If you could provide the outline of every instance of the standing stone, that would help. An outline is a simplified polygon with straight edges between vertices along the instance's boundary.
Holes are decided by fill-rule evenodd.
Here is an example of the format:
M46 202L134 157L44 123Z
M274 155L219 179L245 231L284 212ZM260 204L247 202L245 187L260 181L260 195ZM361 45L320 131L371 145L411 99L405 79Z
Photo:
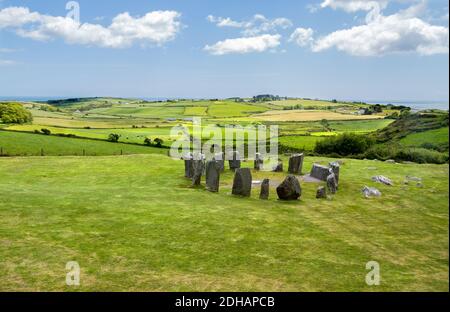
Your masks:
M189 153L183 157L185 165L185 177L188 178L192 178L193 174L193 157L191 153Z
M192 184L193 186L197 186L200 185L201 181L201 179L205 165L203 160L193 160L193 167Z
M318 199L323 198L327 198L327 194L326 189L324 186L320 186L320 188L319 186L317 190L316 197Z
M219 166L219 170L222 172L224 171L225 167L225 154L222 152L218 153L216 153L213 159L214 159Z
M331 194L335 194L337 191L337 184L336 177L334 173L331 173L327 178L327 187L329 191Z
M339 183L339 178L340 168L340 164L337 162L333 162L329 163L329 165L331 169L335 175L336 181L338 185Z
M241 167L241 164L240 155L238 151L233 151L230 158L229 163L230 170L235 170Z
M283 163L281 159L280 160L279 158L278 163L273 169L273 172L283 172Z
M327 181L327 178L330 173L330 168L328 167L317 164L313 164L310 174L311 177L318 179L322 181Z
M269 185L270 180L268 179L264 179L261 185L260 198L260 199L265 200L267 200L269 196L270 183Z
M279 199L284 200L297 200L301 195L301 189L300 184L298 180L295 176L291 175L290 175L286 177L286 178L277 188L277 192Z
M220 171L220 165L217 161L213 160L206 162L206 189L212 192L217 192L219 191Z
M255 156L254 165L254 169L258 171L262 169L264 162L263 158L262 157L261 153L256 153Z
M251 172L249 168L237 168L235 172L235 173L232 190L232 194L234 195L238 195L248 197L250 197L251 193L252 181L252 177Z
M302 171L303 162L304 158L304 154L303 153L301 154L293 154L289 159L289 165L288 172L291 174L295 174L300 175Z

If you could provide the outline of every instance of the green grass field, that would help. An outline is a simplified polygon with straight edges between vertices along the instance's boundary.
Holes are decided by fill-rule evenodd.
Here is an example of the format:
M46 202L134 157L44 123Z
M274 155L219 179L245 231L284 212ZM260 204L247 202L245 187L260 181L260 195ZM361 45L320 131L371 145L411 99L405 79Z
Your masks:
M163 139L168 145L171 138L170 133L171 127L135 128L100 129L68 128L53 127L38 125L15 125L7 128L8 130L33 132L36 130L40 131L44 128L50 130L52 134L72 134L78 137L107 140L110 133L116 133L121 135L119 142L128 143L144 144L145 137L153 140L157 138Z
M108 155L133 154L143 154L154 153L167 154L167 149L162 149L151 147L119 143L112 143L104 141L62 137L56 136L49 136L37 134L8 131L0 131L0 145L3 155L14 156L26 156L41 155L41 149L43 149L45 155L83 155L83 149L86 155Z
M207 112L208 108L206 107L198 106L194 106L196 107L186 107L184 113L184 115L189 116L207 116Z
M406 136L399 141L402 145L409 146L420 146L426 143L431 143L439 145L440 144L446 144L448 147L449 139L449 127L444 127L438 129L425 131L412 134Z
M217 102L209 107L208 114L212 117L222 118L223 117L235 117L248 116L251 114L264 112L269 109L263 106L246 104L231 102Z
M345 160L341 170L340 190L332 200L315 200L317 184L302 182L303 195L300 201L284 202L277 201L273 187L269 201L258 200L256 188L249 199L230 196L232 173L228 171L221 177L221 191L217 194L190 187L190 182L183 177L183 163L160 154L104 157L50 157L0 158L0 251L1 291L315 291L449 291L448 247L449 239L448 191L449 165L392 164L375 161ZM81 286L75 289L65 286L65 266L68 261L77 261L81 268ZM380 263L381 286L365 285L366 263L374 260ZM364 199L360 191L364 185L375 186L384 193L380 199ZM393 179L395 185L390 187L372 182L370 177L381 173ZM254 179L271 178L274 183L283 180L285 173L254 173ZM402 184L406 175L422 177L423 187ZM306 157L304 171L309 170L313 161L327 163L329 159Z
M159 106L151 107L147 106L141 107L133 107L119 106L117 107L107 108L103 108L95 109L89 112L98 113L106 115L123 116L134 117L141 117L158 119L173 118L182 118L184 115L184 107L173 107Z
M284 137L279 137L279 144L288 148L292 148L300 150L308 151L312 151L314 149L316 142L324 138L316 136L282 136Z

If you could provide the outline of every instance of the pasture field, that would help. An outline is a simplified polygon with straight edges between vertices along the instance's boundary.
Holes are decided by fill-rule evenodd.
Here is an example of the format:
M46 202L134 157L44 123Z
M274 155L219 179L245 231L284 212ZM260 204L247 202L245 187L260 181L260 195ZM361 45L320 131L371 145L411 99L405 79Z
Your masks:
M291 148L298 150L306 151L310 151L314 150L315 145L317 141L321 140L322 138L318 136L283 136L278 138L279 142L280 145L284 147Z
M95 156L106 155L135 154L143 154L154 153L167 154L167 149L119 143L113 143L104 141L54 136L50 136L37 134L8 131L0 131L0 147L4 156L26 156L41 155L41 149L43 149L45 155L54 155L58 156L73 155L83 155L83 149L87 155L97 155Z
M365 120L343 121L330 121L329 123L332 130L338 132L344 132L365 133L372 132L386 127L395 120L389 119L371 119Z
M148 119L136 118L113 118L109 116L104 116L101 118L96 117L92 117L84 117L86 118L78 117L67 118L41 117L34 117L33 124L41 125L46 126L51 126L71 128L83 128L87 127L94 128L116 128L121 127L126 128L130 128L134 125L145 126L153 126L162 122Z
M276 107L291 107L300 106L304 109L325 109L329 107L333 107L346 106L354 108L361 106L365 105L358 105L349 103L345 103L337 102L339 103L334 103L330 101L319 100L309 99L286 99L288 100L272 101L268 103Z
M446 144L448 147L449 139L449 128L447 127L431 130L410 134L403 138L399 141L402 145L409 146L420 146L426 143L431 143L439 145L440 144Z
M209 116L218 118L225 117L235 117L248 116L252 114L264 112L268 110L268 107L262 106L247 104L231 102L216 102L209 107L208 112Z
M76 291L449 291L448 246L449 242L448 187L449 165L392 164L383 162L346 159L341 169L340 190L331 200L318 200L314 197L318 184L302 182L303 195L300 201L288 202L277 201L273 186L268 202L259 200L256 187L250 199L231 196L232 173L228 170L222 175L220 192L215 194L190 186L191 182L183 177L183 163L158 154L143 155L104 157L29 157L0 158L0 234L1 239L0 258L1 291L73 291L65 283L67 261L77 261L81 268L80 285ZM371 287L365 284L366 264L370 261L380 262L381 286ZM254 180L270 178L276 186L285 177L285 173L253 172ZM364 185L375 186L381 190L382 198L364 199L360 191ZM395 183L391 187L372 182L370 177L376 174L388 175ZM422 177L423 187L402 184L406 175ZM333 159L306 157L304 171L309 171L313 162L327 163ZM253 166L250 161L243 166Z
M385 117L378 115L363 115L345 114L337 113L332 111L320 110L285 110L283 111L268 111L264 113L258 114L253 115L252 118L256 120L268 121L272 122L277 121L318 121L323 119L332 120L357 120L380 119Z
M128 107L124 106L120 106L108 108L102 108L91 110L90 112L94 113L107 115L118 116L149 118L157 119L176 118L180 118L184 117L184 107L151 106L135 107Z
M102 129L66 128L42 126L43 125L15 125L7 128L8 130L19 131L34 132L35 130L40 131L44 128L50 130L52 134L71 134L79 137L104 140L108 139L109 134L114 133L120 135L119 142L130 143L144 144L145 137L153 140L159 138L167 141L171 139L170 133L171 127L137 128L122 128Z
M184 115L189 116L207 116L208 107L200 106L195 106L191 107L186 107L184 113Z

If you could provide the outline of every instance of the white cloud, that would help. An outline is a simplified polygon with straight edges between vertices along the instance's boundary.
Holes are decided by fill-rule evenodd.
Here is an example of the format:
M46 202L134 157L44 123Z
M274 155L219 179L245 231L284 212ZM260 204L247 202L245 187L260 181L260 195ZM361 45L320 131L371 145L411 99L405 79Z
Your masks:
M312 50L316 52L334 48L352 55L363 56L377 56L394 53L411 52L415 52L424 55L429 55L449 52L449 31L447 27L432 25L417 17L423 9L423 3L420 3L398 13L386 16L383 15L375 9L369 12L366 18L366 24L357 26L347 29L339 30L320 38L314 42ZM358 7L367 11L371 9L363 6L359 1L345 1L348 10L356 10ZM343 1L339 1L327 0L330 6L335 5L342 5ZM378 3L383 3L383 1L375 1ZM351 7L349 2L353 2Z
M215 24L219 27L223 27L242 28L242 34L246 36L255 36L259 34L274 31L278 29L286 29L292 27L292 22L288 19L283 17L271 19L266 18L264 15L259 14L255 14L250 20L242 21L235 21L228 17L216 17L210 14L207 18L208 21Z
M219 27L229 27L240 28L248 26L245 22L241 22L235 21L230 18L216 17L212 15L208 15L207 20L210 22L215 24Z
M72 19L67 17L43 15L36 12L31 12L28 8L20 7L10 7L0 10L0 30L6 28L14 29L19 36L33 39L46 41L51 39L60 38L71 44L77 44L113 48L123 48L131 46L135 43L148 43L160 45L175 38L181 27L181 23L179 21L180 13L173 11L156 11L150 12L141 17L131 17L128 12L122 13L114 17L111 24L107 27L97 24L86 23L81 24Z
M205 50L214 55L237 54L243 54L257 52L263 52L267 50L275 48L280 45L281 36L277 34L275 35L265 34L260 36L250 37L246 37L231 39L227 39L223 41L220 41L211 46L209 45L205 46Z
M16 49L4 48L0 48L0 53L12 53L17 51Z
M341 9L347 12L365 11L380 10L386 8L389 1L387 0L324 0L320 5L321 8L329 7L333 9Z
M18 64L14 61L10 60L4 60L0 59L0 66L8 66Z
M314 40L313 37L314 32L313 29L309 28L297 28L291 35L289 39L290 42L294 42L298 45L302 47L308 46L312 44Z

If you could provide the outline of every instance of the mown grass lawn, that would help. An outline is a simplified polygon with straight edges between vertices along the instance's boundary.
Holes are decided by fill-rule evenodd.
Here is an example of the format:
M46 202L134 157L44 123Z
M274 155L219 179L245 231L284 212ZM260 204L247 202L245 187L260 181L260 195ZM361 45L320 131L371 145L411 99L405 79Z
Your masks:
M0 291L112 291L350 291L448 291L448 220L448 165L391 164L374 161L346 160L342 167L339 193L331 200L315 200L316 184L303 182L303 195L300 201L284 202L277 201L273 187L269 201L259 201L256 189L250 199L230 196L232 173L228 171L222 176L220 193L216 194L190 187L190 182L183 177L183 163L161 155L144 155L100 157L52 157L0 158ZM78 261L81 267L81 286L74 288L65 287L65 266L68 261ZM378 261L381 267L381 286L365 285L366 263L373 260ZM377 186L384 195L378 199L363 199L360 190L364 185ZM396 185L390 187L371 182L371 175L382 174L392 178ZM260 172L254 174L254 180L269 177L275 182L280 182L286 174ZM423 187L402 184L406 175L422 177ZM305 172L310 169L312 161L327 163L329 159L306 157Z

